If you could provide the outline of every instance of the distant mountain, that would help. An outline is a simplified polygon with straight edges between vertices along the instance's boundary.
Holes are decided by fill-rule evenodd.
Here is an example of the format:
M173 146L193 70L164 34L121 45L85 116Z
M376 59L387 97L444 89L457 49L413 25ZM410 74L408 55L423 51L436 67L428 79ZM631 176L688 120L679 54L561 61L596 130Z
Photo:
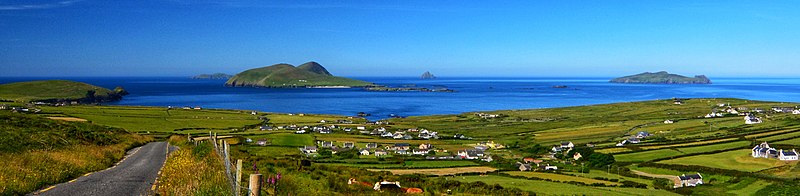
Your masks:
M375 85L369 82L334 76L326 69L321 65L315 62L308 62L296 67L292 65L283 63L270 66L247 70L231 77L226 83L227 86L244 87L242 86L253 87L287 88L308 87L361 87Z
M426 72L422 74L420 78L423 79L436 79L436 77L428 71L426 71Z
M214 73L212 74L202 74L195 76L192 77L192 79L228 79L234 76L232 75L231 75L223 73Z
M40 81L34 81L10 83L0 85L0 100L6 100L20 102L29 102L38 101L49 102L72 101L78 101L82 103L93 103L119 100L123 96L129 93L122 88L118 87L112 90L85 83L65 80L44 80Z
M704 75L700 75L693 77L688 77L675 74L671 74L665 71L655 73L647 72L635 75L627 76L613 79L609 82L616 83L623 83L646 84L711 84L711 80Z

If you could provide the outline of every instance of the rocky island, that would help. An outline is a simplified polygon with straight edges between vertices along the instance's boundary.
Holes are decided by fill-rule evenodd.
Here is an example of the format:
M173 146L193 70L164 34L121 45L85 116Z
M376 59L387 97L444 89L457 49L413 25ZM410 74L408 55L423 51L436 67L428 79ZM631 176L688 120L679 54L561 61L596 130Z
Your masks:
M255 87L278 88L326 88L333 87L337 88L360 87L364 87L373 86L374 84L369 82L334 76L326 69L321 65L316 62L308 62L296 67L292 65L283 63L264 67L247 70L235 75L228 80L225 85L235 87Z
M426 72L422 74L420 78L423 79L436 79L436 77L428 71L426 71Z
M221 79L228 79L234 76L232 75L231 75L223 73L215 73L211 74L202 74L195 76L192 77L192 79L212 79L216 80Z
M4 100L18 102L37 102L53 104L60 103L69 103L73 102L82 103L95 103L121 100L123 95L128 95L127 91L121 87L117 87L113 90L100 87L85 83L66 80L42 80L40 81L33 81L10 83L0 85L0 100Z
M711 80L703 75L698 75L694 77L689 77L675 74L671 74L665 71L655 73L647 72L635 75L628 76L617 78L610 80L611 83L619 83L642 84L711 84Z

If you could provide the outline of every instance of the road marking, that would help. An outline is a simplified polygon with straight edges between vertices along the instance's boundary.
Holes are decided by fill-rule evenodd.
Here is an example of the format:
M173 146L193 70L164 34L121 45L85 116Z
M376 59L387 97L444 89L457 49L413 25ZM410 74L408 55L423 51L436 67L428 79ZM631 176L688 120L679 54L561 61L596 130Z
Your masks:
M76 179L70 180L69 183L71 183L77 181L77 177Z
M37 194L43 193L52 189L56 187L55 186L51 186L49 187L44 189L38 192Z
M88 176L92 174L94 172L89 172L91 173L87 173L82 176Z

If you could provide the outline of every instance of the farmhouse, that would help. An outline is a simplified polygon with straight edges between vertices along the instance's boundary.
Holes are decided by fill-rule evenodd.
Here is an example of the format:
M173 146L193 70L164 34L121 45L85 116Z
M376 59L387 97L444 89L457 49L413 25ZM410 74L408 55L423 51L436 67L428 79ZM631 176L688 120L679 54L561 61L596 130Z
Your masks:
M430 152L429 150L419 149L414 149L413 151L412 149L412 154L415 155L426 155Z
M367 128L363 126L359 126L355 128L358 130L364 130Z
M355 144L352 142L344 142L343 144L343 148L354 148Z
M317 153L318 148L315 146L305 146L299 150L302 150L300 151L306 154Z
M778 158L779 160L788 161L797 161L798 159L798 155L796 151L794 149L790 151L787 150L785 151L781 149L779 152L779 156Z
M626 139L627 143L637 144L641 142L639 138L635 137L630 137L632 138L628 138L627 141Z
M766 141L762 143L763 144L757 145L752 149L752 157L757 158L775 158L778 156L778 152L775 148L771 148Z
M257 145L262 146L266 146L268 142L266 139L259 139L256 143Z
M397 143L390 149L395 150L409 150L410 148L410 144L406 143Z
M479 159L479 158L484 156L484 152L482 150L474 149L467 149L463 150L459 150L457 153L459 157L460 156L465 159Z
M570 149L574 147L574 144L571 142L561 142L561 148Z
M392 137L395 135L389 132L383 132L381 135L381 137Z
M698 185L703 184L702 176L698 173L697 174L689 175L683 175L679 176L680 183L680 187L689 187L689 186L693 187Z
M580 153L576 153L573 155L573 159L575 160L578 160L583 157Z
M677 100L674 100L673 104L678 105L682 105L683 103L683 101L679 99L675 99Z
M366 148L370 149L375 148L377 148L378 144L377 146L377 143L367 143L366 146Z
M540 165L539 168L540 170L549 171L547 170L552 171L558 170L558 167L556 166L552 166L548 164L549 165Z
M667 124L672 124L675 122L672 120L666 120L662 123Z
M792 113L795 115L799 115L800 113L800 109L796 109L795 111L794 109Z
M388 154L385 150L381 149L376 149L374 153L374 154L376 157L383 156L389 155Z
M532 169L532 168L531 164L520 164L519 169L521 171L531 171Z
M332 141L321 141L323 142L319 142L321 143L321 147L324 148L332 148L334 145Z
M362 149L359 153L360 153L360 155L366 156L370 154L369 150L365 149Z
M747 115L744 119L746 124L758 124L762 122L762 120L754 115L750 114L751 115Z
M645 131L640 131L642 132L638 132L635 137L639 139L645 138L651 136L651 134L650 133Z

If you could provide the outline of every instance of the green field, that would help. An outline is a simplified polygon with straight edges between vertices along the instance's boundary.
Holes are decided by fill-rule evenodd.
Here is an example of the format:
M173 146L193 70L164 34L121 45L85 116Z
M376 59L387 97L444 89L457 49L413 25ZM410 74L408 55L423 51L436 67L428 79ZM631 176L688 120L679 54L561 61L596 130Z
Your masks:
M713 154L692 156L658 162L658 163L684 165L693 165L725 169L753 172L785 165L789 164L788 162L782 161L776 159L752 158L750 149L742 149L740 150L736 150Z
M315 145L314 139L311 135L307 134L280 133L278 134L270 134L264 137L270 139L272 145L281 146L300 147L308 145L308 146ZM255 137L258 138L260 137Z
M555 182L522 179L507 177L492 175L486 176L466 176L454 177L453 180L468 182L482 181L488 184L498 184L505 187L516 188L537 193L537 194L550 195L618 195L622 196L627 195L677 195L677 194L662 190L641 189L631 188L597 187L575 185Z
M444 168L461 167L478 166L480 165L472 161L433 161L424 161L406 161L402 163L338 163L325 163L326 165L345 166L362 168L381 169L412 169L435 168Z
M502 172L514 176L519 176L529 178L533 177L543 179L548 179L553 181L564 182L579 182L587 184L593 184L598 183L596 184L615 185L620 185L620 183L607 181L588 178L566 175L550 173L538 172L511 171L509 172Z
M70 106L68 107L44 107L42 111L50 113L56 113L88 120L95 124L110 126L124 129L135 132L165 132L172 133L178 129L213 129L231 131L229 130L239 128L249 125L257 124L262 121L255 116L243 111L223 110L194 110L172 109L153 107L108 106Z
M640 178L636 178L619 175L616 174L616 172L607 172L608 170L604 171L598 170L590 170L590 172L588 173L570 172L564 172L571 175L579 176L585 178L597 178L616 179L621 182L622 181L631 181L644 184L648 184L648 185L652 186L652 180Z
M672 149L663 149L646 151L631 153L614 155L617 161L624 162L644 162L653 160L658 159L665 158L687 154L701 153L706 152L739 148L747 147L751 143L747 141L738 141L736 142L725 143L709 145L693 147L689 147Z
M17 82L16 83L0 84L0 100L8 100L22 102L45 100L74 100L90 98L94 100L85 100L88 102L93 102L104 99L108 99L112 97L117 96L115 91L100 87L84 83L64 80L45 80L41 81ZM92 91L91 95L88 94Z
M791 145L800 146L800 138L797 138L793 139L777 142L774 144L784 144Z

